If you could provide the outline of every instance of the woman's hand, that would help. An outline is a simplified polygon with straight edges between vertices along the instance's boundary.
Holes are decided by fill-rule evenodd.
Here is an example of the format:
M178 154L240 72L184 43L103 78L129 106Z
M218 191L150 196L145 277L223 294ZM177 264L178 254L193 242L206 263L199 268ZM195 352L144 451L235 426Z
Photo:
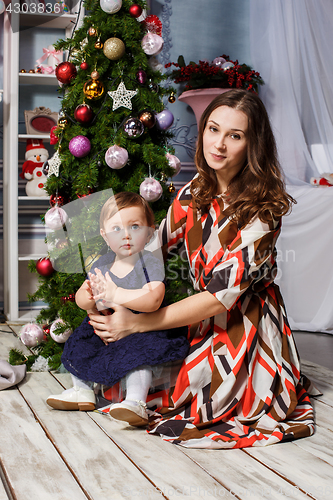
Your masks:
M133 314L132 312L125 308L116 304L111 304L111 306L114 310L114 313L110 315L105 315L93 312L89 314L90 324L94 329L95 333L105 342L114 342L131 334L137 331L135 327L137 318L138 315Z

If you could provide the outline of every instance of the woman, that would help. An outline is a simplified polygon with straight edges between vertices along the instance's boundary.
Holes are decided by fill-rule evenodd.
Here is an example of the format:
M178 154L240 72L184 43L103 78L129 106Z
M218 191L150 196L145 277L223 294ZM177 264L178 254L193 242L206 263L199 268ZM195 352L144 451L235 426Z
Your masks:
M111 342L138 331L145 332L157 327L165 329L191 325L191 345L189 354L183 363L174 386L160 404L159 412L163 415L151 431L174 443L189 447L222 448L260 446L311 435L314 431L313 411L300 372L300 363L279 290L273 281L276 274L275 245L281 226L281 217L288 212L293 201L285 191L277 158L275 142L265 108L257 95L236 88L218 96L203 113L199 128L196 162L198 173L193 180L180 190L159 230L166 257L169 252L184 245L194 287L199 293L152 313L144 313L138 317L116 306L114 315L107 317L91 314L90 321L99 337Z

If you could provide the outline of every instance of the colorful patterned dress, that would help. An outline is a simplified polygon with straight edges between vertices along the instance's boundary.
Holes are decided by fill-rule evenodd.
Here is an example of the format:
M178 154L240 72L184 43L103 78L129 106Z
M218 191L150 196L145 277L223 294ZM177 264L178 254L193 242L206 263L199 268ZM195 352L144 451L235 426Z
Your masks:
M166 393L153 394L148 397L148 406L164 417L154 422L150 432L161 435L165 440L187 447L202 448L237 448L253 446L265 446L278 442L309 436L314 433L314 420L313 411L306 388L310 384L300 373L300 363L296 347L287 320L284 304L277 285L272 282L276 274L275 254L275 244L280 231L281 221L273 219L269 225L256 219L241 230L223 214L224 205L221 197L215 197L208 214L202 215L194 208L188 183L178 194L160 228L164 251L169 254L184 245L195 290L211 292L228 310L203 321L192 329L190 350L180 369L175 385Z

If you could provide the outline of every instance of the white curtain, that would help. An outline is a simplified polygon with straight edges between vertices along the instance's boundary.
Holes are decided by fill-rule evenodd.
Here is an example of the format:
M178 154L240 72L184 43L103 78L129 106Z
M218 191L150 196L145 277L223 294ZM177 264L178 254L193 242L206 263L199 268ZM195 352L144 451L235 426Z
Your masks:
M300 185L309 182L311 177L326 172L333 172L333 69L332 58L333 36L333 0L250 0L250 28L252 65L262 76L266 84L259 92L268 109L278 145L280 159L288 183Z
M319 188L310 186L310 179L327 172L333 172L333 67L331 54L333 45L333 0L250 0L250 33L252 66L262 74L265 84L259 93L268 111L277 142L280 161L286 177L288 191L298 201L291 214L284 218L282 232L278 242L280 277L278 281L282 290L292 328L300 330L333 333L333 233L332 229L333 211L333 187Z

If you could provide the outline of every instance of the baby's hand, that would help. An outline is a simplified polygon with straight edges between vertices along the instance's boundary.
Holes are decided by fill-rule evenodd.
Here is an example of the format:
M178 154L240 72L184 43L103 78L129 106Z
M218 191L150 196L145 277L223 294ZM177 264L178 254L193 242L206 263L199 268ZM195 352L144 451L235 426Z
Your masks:
M104 292L105 290L105 283L106 281L102 273L97 269L98 270L95 270L96 274L89 273L90 282L93 296L95 297L97 295Z
M107 302L113 302L114 297L117 287L112 280L108 272L107 272L104 277L100 270L96 269L96 277L94 281L99 292L94 293L94 300L96 301L102 299Z
M83 284L82 283L82 288L90 295L92 300L93 300L93 292L91 286L91 284L89 280L85 280Z

